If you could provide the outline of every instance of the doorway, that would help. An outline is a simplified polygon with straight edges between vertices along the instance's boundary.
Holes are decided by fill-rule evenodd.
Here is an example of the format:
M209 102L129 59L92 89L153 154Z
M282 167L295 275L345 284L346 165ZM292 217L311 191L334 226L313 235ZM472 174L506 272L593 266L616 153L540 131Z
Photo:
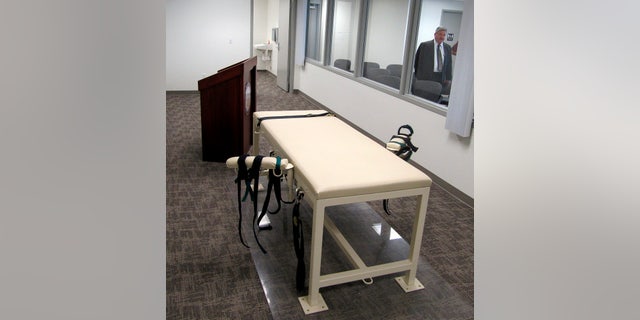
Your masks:
M276 82L277 86L286 91L289 91L290 75L289 64L290 66L290 14L291 8L289 0L279 0L279 15L278 19L279 23L278 32L278 59L276 75Z
M462 16L462 11L446 10L442 10L440 25L447 28L447 35L444 42L448 44L452 47L458 42L459 38L460 29ZM452 57L452 67L455 68L455 60L456 58L454 54Z

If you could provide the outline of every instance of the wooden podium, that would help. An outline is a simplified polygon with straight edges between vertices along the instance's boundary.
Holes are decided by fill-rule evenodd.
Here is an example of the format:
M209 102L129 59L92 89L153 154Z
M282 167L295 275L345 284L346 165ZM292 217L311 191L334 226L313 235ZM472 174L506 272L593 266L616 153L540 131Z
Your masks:
M256 71L257 59L255 56L246 60L242 61L220 70L215 74L198 81L198 88L200 93L201 115L203 161L225 162L227 158L247 153L252 144L252 118L256 108Z

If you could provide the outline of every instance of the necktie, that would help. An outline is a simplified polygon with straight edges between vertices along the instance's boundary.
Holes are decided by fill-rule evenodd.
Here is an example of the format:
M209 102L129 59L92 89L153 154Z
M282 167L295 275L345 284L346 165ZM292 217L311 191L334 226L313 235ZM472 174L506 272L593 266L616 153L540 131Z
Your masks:
M441 46L440 43L437 47L436 53L437 55L437 70L438 72L442 72L442 58L440 46Z

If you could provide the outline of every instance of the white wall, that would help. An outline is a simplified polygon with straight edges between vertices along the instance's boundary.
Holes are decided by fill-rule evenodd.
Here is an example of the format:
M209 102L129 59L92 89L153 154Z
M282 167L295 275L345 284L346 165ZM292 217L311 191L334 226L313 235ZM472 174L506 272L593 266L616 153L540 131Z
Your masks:
M249 58L252 51L252 45L250 40L251 28L251 0L167 0L166 5L166 90L197 90L197 81L215 73L220 69L244 59Z
M253 0L254 4L254 9L253 22L254 26L253 33L253 44L262 44L267 43L270 38L271 34L271 28L267 28L268 0Z
M269 41L271 29L267 29L267 18L268 0L253 0L254 5L253 14L253 46L267 44ZM271 58L271 51L257 50L254 46L253 55L257 56L257 70L266 70L271 68Z
M369 23L365 45L364 61L374 62L379 63L380 67L384 68L389 64L402 64L403 60L405 33L407 23L408 9L409 1L405 0L385 1L387 0L377 0L370 3Z
M331 62L333 63L336 59L349 59L353 64L356 58L356 47L358 24L358 14L360 10L360 2L355 0L340 0L335 3L336 7L334 21L332 56Z
M273 44L273 39L271 39L271 29L279 26L279 0L268 0L267 9L267 29L269 33L269 39ZM278 46L274 45L273 48L271 65L271 69L268 71L275 75L277 70L278 62Z
M412 157L414 161L470 197L474 197L474 147L473 136L469 139L461 139L444 128L445 117L352 80L312 64L307 64L304 68L296 68L296 84L298 89L382 141L386 141L397 132L398 127L405 124L410 124L414 129L415 133L411 142L420 148Z

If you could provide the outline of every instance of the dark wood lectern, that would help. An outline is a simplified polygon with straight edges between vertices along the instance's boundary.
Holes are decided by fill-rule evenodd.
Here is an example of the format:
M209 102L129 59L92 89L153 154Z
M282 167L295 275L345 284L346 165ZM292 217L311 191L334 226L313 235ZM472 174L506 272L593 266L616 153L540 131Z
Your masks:
M198 81L198 88L200 93L203 158L204 161L224 162L227 158L247 153L252 143L252 118L256 108L256 69L257 59L255 56L220 70L215 74Z

